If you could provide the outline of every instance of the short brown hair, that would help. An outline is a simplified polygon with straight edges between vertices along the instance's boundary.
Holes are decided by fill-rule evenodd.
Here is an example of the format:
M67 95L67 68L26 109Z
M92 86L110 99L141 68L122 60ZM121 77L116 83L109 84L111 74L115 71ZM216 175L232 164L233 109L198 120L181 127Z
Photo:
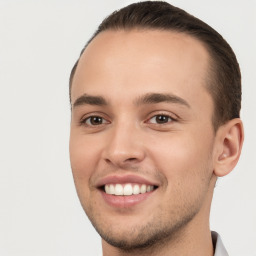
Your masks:
M207 88L213 99L215 108L213 118L213 125L215 130L227 121L240 116L241 102L241 75L239 65L235 55L231 47L220 34L207 24L179 8L173 6L166 2L160 1L146 1L132 4L112 13L111 15L104 19L92 37L85 46L82 51L80 57L90 42L100 33L107 30L120 30L143 29L153 29L174 31L190 35L200 41L207 49L211 59ZM80 58L79 58L71 71L69 85L71 94L71 87L73 78Z

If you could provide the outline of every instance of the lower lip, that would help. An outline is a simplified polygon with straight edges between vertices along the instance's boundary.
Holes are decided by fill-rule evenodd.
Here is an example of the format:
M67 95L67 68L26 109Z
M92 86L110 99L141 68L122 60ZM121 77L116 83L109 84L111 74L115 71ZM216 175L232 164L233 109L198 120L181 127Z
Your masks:
M154 190L153 191L144 193L142 194L126 196L119 196L108 194L107 194L103 191L101 191L101 193L105 201L110 205L117 208L126 208L134 206L144 201L150 197L153 194Z

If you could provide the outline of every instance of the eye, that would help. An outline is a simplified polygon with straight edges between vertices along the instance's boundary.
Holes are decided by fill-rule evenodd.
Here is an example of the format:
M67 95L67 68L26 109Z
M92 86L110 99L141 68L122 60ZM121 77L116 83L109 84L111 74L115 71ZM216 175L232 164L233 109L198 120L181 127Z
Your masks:
M175 120L171 117L167 115L156 115L149 119L149 122L155 124L165 124L173 121Z
M103 118L99 116L91 116L87 118L86 117L83 121L82 119L82 123L87 125L90 126L96 126L101 125L109 122Z

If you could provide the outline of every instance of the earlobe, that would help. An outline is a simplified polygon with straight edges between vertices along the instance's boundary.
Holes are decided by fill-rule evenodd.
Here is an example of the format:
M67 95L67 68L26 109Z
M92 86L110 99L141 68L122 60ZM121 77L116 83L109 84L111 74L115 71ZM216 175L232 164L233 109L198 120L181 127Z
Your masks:
M229 121L218 129L216 137L217 138L218 148L217 156L215 161L215 165L214 172L217 177L221 177L226 175L231 172L236 165L239 159L241 152L244 136L243 125L241 119L237 118Z

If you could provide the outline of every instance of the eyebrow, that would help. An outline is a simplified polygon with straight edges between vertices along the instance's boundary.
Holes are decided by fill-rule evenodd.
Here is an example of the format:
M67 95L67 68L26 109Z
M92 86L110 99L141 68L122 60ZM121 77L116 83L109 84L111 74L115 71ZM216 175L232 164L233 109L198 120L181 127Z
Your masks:
M174 103L183 105L189 108L190 108L190 106L187 101L180 97L172 94L160 93L148 93L138 98L135 102L136 105L151 104L155 104L165 102L170 103Z
M81 95L83 96L78 97L75 101L73 105L73 107L75 107L88 104L89 105L103 106L107 105L107 102L103 97L99 96L93 96L86 94Z
M172 94L160 93L148 93L144 95L139 97L134 101L135 105L154 104L165 102L170 103L180 104L190 108L190 106L187 101L180 97ZM106 106L108 104L106 100L101 96L94 96L86 94L81 95L83 96L78 97L75 101L73 105L73 107L74 107L85 105Z

